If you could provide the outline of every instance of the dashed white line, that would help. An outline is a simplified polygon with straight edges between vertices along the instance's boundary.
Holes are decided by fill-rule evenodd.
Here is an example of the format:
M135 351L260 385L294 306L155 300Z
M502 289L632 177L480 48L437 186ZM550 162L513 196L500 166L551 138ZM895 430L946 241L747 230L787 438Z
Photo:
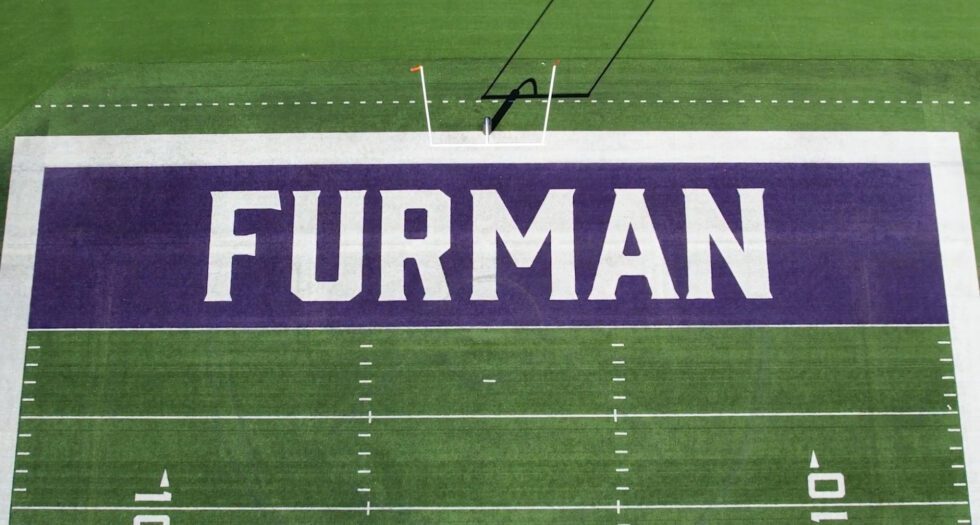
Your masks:
M41 346L39 345L29 345L27 348L30 350L36 350L41 349Z
M373 382L373 380L367 379L362 379L357 382L360 384L372 384Z
M368 433L359 433L356 435L360 438L370 438L372 434Z
M628 468L617 468L614 470L618 473L628 473L630 469Z
M360 348L368 349L373 348L373 344L360 344L359 347Z
M611 343L610 347L623 347L625 346L624 343Z
M482 382L488 384L492 384L496 383L496 379L483 379Z

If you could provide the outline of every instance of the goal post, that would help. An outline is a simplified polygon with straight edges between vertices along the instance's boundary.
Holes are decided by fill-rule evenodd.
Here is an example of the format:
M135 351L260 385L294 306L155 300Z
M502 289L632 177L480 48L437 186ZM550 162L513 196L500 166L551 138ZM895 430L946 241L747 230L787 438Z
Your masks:
M484 140L480 143L436 143L434 139L424 69L422 64L411 67L410 71L419 74L422 96L422 101L429 143L432 146L488 146L495 145L499 146L508 145L543 145L546 139L553 98L556 75L560 60L556 59L552 64L547 95L545 101L545 112L542 130L539 142L523 142L507 143L503 142L491 143L490 137L493 132L493 124L494 118L484 116L481 123L481 129ZM537 92L534 97L537 98Z

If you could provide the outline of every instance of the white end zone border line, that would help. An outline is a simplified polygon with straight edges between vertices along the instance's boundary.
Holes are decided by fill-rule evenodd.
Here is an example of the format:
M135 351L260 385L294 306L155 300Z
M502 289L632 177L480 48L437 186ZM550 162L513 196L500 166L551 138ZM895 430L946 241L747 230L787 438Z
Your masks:
M980 522L980 322L980 300L964 171L957 133L900 132L550 132L548 143L536 148L429 148L427 133L265 134L235 135L165 135L58 137L18 137L15 142L6 227L0 269L0 524L9 520L18 421L43 174L47 167L84 167L351 164L470 163L927 163L931 166L959 401L959 408L973 522ZM514 133L511 138L529 138L526 134Z

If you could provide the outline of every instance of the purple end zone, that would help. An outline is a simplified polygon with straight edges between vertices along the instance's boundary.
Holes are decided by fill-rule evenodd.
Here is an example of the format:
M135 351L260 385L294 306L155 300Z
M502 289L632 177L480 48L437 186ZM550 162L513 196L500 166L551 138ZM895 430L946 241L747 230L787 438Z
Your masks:
M453 326L940 324L947 322L938 234L929 167L922 164L478 164L474 165L372 165L46 169L44 182L30 318L30 328L348 327ZM529 225L549 189L575 189L575 252L578 301L549 301L551 282L548 244L543 247L531 268L519 269L498 242L498 301L472 301L472 189L496 189L522 231ZM687 300L684 188L708 188L735 234L741 239L738 188L763 188L772 299L746 299L720 254L713 248L714 299ZM453 300L423 302L421 282L413 262L406 263L406 301L378 302L381 189L440 189L451 198L451 248L441 259ZM338 190L366 190L363 289L353 301L340 303L302 302L290 292L293 190L321 190L317 277L323 281L337 278ZM645 278L622 277L615 301L588 301L616 188L643 188L679 299L652 300ZM256 255L234 257L231 302L205 302L212 191L279 190L283 210L242 210L237 213L236 234L257 234ZM425 237L425 213L407 213L407 237Z

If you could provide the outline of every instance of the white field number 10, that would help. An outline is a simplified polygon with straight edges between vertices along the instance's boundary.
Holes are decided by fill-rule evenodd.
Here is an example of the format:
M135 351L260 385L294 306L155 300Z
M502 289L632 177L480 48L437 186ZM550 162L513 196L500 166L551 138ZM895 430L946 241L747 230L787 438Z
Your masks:
M845 479L843 473L831 472L811 472L807 477L809 497L814 500L841 500L846 496ZM811 522L818 523L828 521L848 521L848 512L811 512ZM811 453L810 470L815 470L820 468L815 452Z
M166 468L163 472L159 486L162 491L151 493L136 493L134 497L134 501L140 503L168 503L172 501L172 493L168 490L164 490L170 488L170 482ZM138 515L133 518L132 525L171 525L170 517L166 515L155 515Z

